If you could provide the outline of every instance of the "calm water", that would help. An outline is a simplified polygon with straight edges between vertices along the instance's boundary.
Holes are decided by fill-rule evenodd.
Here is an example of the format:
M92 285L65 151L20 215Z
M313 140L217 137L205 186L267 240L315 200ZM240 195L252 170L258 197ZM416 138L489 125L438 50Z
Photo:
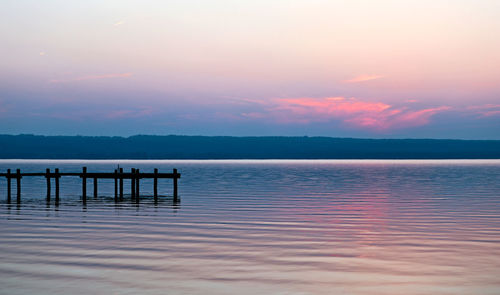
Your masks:
M61 183L61 205L45 204L45 178L23 178L22 205L6 204L6 180L0 179L0 294L500 294L500 161L483 161L0 161L0 171L11 168L38 172L57 167L64 171L80 171L85 164L92 171L112 171L118 164L127 169L134 167L151 172L155 167L165 172L177 167L182 174L179 184L180 204L166 196L156 206L151 199L152 182L141 181L141 192L144 196L139 205L126 200L118 204L113 201L113 182L101 181L98 199L89 198L87 206L83 207L80 199L81 185L79 178L62 178ZM160 193L171 195L172 180L161 180ZM92 181L87 190L92 195ZM130 188L126 180L125 193Z

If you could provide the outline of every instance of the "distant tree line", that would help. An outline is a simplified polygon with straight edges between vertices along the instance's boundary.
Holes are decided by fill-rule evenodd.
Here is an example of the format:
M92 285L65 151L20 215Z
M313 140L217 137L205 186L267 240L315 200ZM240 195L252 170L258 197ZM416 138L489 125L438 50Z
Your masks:
M128 137L54 136L22 135L0 135L0 158L10 159L489 159L500 158L500 140L453 140L431 139L366 139L319 137L240 137L218 136L180 136L176 135L160 136L140 135Z

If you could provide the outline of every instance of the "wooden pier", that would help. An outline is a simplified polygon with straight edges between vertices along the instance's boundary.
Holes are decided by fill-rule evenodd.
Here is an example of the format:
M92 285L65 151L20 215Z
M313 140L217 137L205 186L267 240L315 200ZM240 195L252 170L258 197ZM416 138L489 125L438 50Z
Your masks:
M53 171L47 168L45 172L35 173L22 173L18 168L14 174L11 169L7 169L7 173L0 173L0 177L6 177L7 181L7 202L10 203L12 198L11 194L12 180L16 180L17 198L17 203L21 203L21 179L24 177L45 177L47 188L47 202L51 201L51 179L54 179L55 189L55 202L59 203L60 198L59 193L60 178L68 176L80 177L82 181L82 201L85 205L87 201L87 179L93 179L93 195L96 199L98 195L98 179L114 179L114 198L116 202L123 200L124 194L124 179L130 179L131 191L131 199L139 203L140 197L140 179L153 179L154 200L158 201L158 179L173 179L173 196L174 202L178 200L178 190L177 185L178 179L182 176L174 168L172 173L160 173L155 168L153 173L146 173L142 172L138 169L132 168L130 172L124 172L123 168L115 169L113 173L97 172L87 172L87 167L83 167L81 172L67 173L69 172L59 172L58 167Z

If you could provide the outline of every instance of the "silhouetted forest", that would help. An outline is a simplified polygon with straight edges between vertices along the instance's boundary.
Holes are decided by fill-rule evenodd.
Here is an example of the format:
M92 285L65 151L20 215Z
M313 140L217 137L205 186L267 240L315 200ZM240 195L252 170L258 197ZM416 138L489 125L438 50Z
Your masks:
M162 136L139 135L130 137L50 136L22 135L0 135L0 158L25 159L481 159L500 158L500 140L446 140L424 139L365 139L318 137L246 137L208 136L180 136L174 135Z

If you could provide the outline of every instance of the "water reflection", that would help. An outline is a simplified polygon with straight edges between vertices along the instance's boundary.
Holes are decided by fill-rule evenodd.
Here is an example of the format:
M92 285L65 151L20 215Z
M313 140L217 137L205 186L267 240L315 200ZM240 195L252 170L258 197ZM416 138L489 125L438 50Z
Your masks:
M7 215L14 207L19 214L23 208L30 212L36 208L40 209L59 211L60 209L64 210L64 207L74 207L79 206L84 210L95 208L99 209L112 207L117 210L132 208L157 207L171 208L176 213L180 208L181 198L174 198L170 196L159 196L157 199L152 196L141 196L140 200L124 197L122 200L107 196L100 196L97 198L88 198L86 202L83 202L81 198L67 198L62 201L49 201L38 198L26 198L28 199L20 202L9 202L6 200L0 203L3 209L7 210Z
M45 203L43 195L28 197L37 188L27 186L21 205L0 203L0 280L3 292L10 294L102 294L106 293L179 294L498 294L500 289L500 203L500 165L419 165L343 163L317 164L242 164L219 163L211 164L189 163L177 166L183 170L182 195L182 209L169 198L161 198L157 205L152 198L145 197L137 204L129 199L115 204L113 197L88 198L86 208L78 195L82 187L76 182L73 190L67 189L59 205Z

